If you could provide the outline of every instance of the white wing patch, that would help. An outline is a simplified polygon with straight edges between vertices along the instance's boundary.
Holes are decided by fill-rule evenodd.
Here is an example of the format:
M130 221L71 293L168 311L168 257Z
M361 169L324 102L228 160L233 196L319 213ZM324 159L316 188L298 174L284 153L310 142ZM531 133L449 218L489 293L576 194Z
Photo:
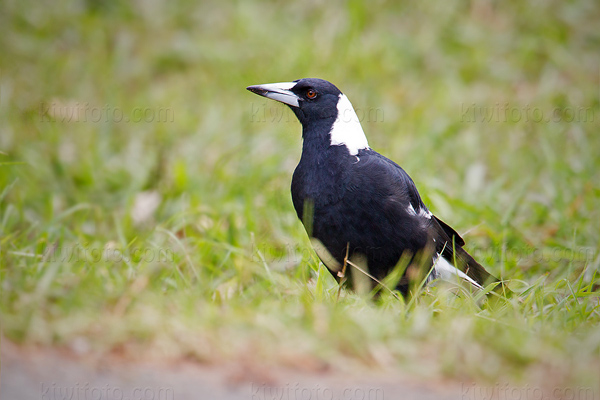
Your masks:
M432 213L428 210L424 208L419 208L419 212L417 213L411 203L410 202L407 208L407 212L411 215L415 216L418 215L425 218L430 219L432 218Z
M432 218L432 214L429 210L422 208L419 211L419 215L428 219L430 219Z
M483 289L483 287L463 272L458 269L449 262L438 253L434 261L434 274L441 279L453 283L457 283L457 277L470 283L474 286L479 289Z
M356 156L360 149L368 149L369 147L367 140L357 115L351 103L345 95L340 93L337 106L338 114L330 132L331 141L331 145L345 145L351 155Z

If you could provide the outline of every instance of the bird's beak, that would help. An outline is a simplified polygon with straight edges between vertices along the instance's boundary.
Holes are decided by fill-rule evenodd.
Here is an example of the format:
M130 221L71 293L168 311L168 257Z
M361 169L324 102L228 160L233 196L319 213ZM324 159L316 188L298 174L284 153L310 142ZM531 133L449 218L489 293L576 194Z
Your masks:
M294 93L290 89L296 85L296 82L283 82L279 83L275 83L251 86L247 87L247 90L259 95L281 102L294 107L299 107L299 97Z

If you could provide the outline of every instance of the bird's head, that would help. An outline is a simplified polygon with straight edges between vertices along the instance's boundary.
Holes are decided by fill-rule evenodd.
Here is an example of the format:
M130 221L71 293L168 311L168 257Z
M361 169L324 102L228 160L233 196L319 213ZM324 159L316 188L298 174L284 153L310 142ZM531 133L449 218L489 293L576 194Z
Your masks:
M350 154L356 155L360 149L368 149L368 144L356 113L346 96L333 84L325 80L313 78L304 78L296 81L248 86L247 90L262 96L287 104L295 114L303 126L303 135L306 140L313 136L326 135L332 145L346 145Z

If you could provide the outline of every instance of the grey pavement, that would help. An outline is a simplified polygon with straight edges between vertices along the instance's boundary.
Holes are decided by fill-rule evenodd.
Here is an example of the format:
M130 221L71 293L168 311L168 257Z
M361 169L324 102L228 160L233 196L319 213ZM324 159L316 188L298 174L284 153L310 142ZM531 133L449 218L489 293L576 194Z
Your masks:
M475 393L459 384L451 383L433 383L423 379L412 378L406 374L373 372L358 374L344 374L339 371L300 371L283 367L262 367L258 364L248 364L206 365L187 361L173 362L135 362L116 357L95 358L89 355L79 357L59 349L45 348L22 348L2 339L0 350L0 400L190 400L194 399L219 400L383 400L405 399L416 400L476 399Z

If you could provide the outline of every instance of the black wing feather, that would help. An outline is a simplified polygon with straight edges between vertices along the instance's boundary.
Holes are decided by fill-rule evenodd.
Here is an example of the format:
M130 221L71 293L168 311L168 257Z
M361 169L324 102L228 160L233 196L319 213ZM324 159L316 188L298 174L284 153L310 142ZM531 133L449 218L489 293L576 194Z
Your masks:
M493 282L497 282L500 280L492 275L471 256L468 252L463 249L465 242L455 230L441 220L434 216L431 220L432 235L436 238L436 251L449 262L479 284L485 286ZM497 285L496 290L502 289L502 285Z
M448 237L452 240L453 240L455 246L462 247L466 244L464 240L455 230L440 219L434 216L433 217L437 222Z

